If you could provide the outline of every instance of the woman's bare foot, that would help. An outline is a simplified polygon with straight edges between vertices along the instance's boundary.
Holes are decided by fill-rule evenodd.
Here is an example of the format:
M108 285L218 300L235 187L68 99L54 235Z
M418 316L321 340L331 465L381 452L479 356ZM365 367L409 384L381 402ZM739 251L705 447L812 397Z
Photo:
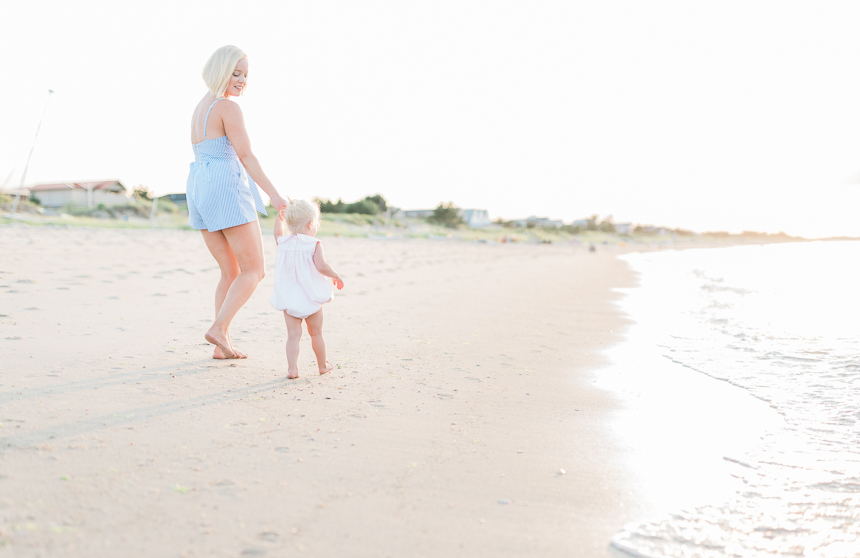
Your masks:
M213 359L228 359L229 357L224 356L224 354L218 346L216 346L213 353ZM247 354L243 353L239 351L234 348L233 350L235 355L238 355L232 358L244 359L247 358Z
M239 358L235 351L234 351L230 345L229 339L216 330L210 329L204 336L207 342L214 344L221 352L221 358L226 359L232 359Z
M334 367L330 362L326 361L325 366L320 368L319 370L319 374L321 375L326 374L330 372L334 369Z

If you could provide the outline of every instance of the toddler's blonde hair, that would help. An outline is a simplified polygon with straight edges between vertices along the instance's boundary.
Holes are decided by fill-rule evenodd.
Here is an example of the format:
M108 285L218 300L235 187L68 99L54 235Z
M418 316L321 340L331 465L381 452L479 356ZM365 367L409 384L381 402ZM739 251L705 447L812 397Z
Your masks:
M230 81L231 74L235 69L238 62L248 56L242 50L235 46L231 45L227 45L216 50L211 56L204 66L202 74L204 80L211 94L215 97L222 97Z
M301 199L291 199L288 204L284 212L287 227L293 235L304 229L307 224L319 219L320 213L318 204Z

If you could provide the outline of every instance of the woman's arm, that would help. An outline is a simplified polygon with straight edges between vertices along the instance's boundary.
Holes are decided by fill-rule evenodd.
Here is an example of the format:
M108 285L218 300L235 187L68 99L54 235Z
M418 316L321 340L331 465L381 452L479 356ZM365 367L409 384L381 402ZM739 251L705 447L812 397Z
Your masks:
M321 243L317 242L313 258L315 266L322 275L332 278L336 287L340 290L342 289L344 285L343 281L339 275L326 261Z
M269 197L273 206L279 211L285 208L287 203L264 173L259 162L252 152L248 135L245 127L243 115L240 107L234 102L223 103L222 120L226 134L238 157L248 173Z

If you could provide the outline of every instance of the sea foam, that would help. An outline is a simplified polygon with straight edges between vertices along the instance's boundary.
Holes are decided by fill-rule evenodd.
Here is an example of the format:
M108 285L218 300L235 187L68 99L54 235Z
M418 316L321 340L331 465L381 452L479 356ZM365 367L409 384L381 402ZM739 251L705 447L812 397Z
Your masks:
M653 377L669 386L694 377L709 379L711 390L723 385L737 399L701 396L687 416L672 416L675 422L696 424L694 414L711 411L712 432L690 432L688 452L683 439L675 439L674 455L685 455L697 485L717 486L671 502L662 515L625 526L611 541L613 548L641 557L749 557L794 556L846 557L860 554L860 319L856 266L860 259L860 241L799 243L630 254L623 257L640 275L640 287L626 291L620 306L634 321L627 341L608 355L616 361L615 373L601 383L616 390ZM637 428L649 434L651 444L672 444L658 420L645 422ZM684 389L673 391L672 398L683 399ZM701 409L710 400L721 408Z

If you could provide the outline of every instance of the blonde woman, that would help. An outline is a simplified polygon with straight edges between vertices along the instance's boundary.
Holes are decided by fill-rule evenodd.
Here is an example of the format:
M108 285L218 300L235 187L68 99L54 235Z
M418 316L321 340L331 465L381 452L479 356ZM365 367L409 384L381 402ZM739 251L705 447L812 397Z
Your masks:
M230 98L241 95L247 83L248 63L246 53L234 46L225 46L215 51L204 67L202 76L209 90L195 108L191 124L191 139L195 157L187 183L187 195L190 225L202 233L206 246L220 267L221 277L215 292L216 319L205 335L205 339L216 346L213 357L217 359L247 358L246 354L235 349L230 339L229 329L232 319L252 294L264 275L264 258L257 212L267 214L257 186L268 195L274 208L279 211L288 205L266 176L251 149L241 110Z

